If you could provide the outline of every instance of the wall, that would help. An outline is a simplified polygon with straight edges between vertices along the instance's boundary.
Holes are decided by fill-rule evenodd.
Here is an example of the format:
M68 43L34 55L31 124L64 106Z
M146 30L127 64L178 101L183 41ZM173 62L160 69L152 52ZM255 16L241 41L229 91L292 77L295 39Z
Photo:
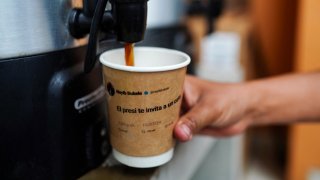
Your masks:
M300 0L299 3L297 23L296 46L296 55L295 70L299 72L306 72L320 70L320 0ZM305 125L298 125L290 127L289 146L289 154L288 158L289 162L287 178L289 180L296 180L307 179L312 170L316 169L320 170L320 124L307 124ZM319 81L314 83L320 83Z

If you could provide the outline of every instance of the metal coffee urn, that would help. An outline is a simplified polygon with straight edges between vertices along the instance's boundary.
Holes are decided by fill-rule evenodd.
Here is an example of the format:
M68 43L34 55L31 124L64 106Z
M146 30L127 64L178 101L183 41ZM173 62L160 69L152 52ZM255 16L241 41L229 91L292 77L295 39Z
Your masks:
M147 0L16 0L1 0L0 5L0 175L1 179L30 179L34 180L53 179L75 179L101 164L109 153L109 148L104 97L105 90L102 84L101 67L95 62L100 52L120 45L115 40L126 42L137 42L143 39L146 22Z

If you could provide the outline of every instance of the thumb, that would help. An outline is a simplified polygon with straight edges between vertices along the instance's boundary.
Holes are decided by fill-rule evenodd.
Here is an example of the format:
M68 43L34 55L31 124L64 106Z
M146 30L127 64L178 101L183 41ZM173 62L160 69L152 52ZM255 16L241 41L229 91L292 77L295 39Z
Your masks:
M205 127L211 124L211 122L214 118L214 114L212 109L207 106L203 105L201 104L203 103L197 103L196 105L191 108L188 112L179 119L174 129L174 134L177 139L181 141L188 141L192 139L193 134L198 132Z

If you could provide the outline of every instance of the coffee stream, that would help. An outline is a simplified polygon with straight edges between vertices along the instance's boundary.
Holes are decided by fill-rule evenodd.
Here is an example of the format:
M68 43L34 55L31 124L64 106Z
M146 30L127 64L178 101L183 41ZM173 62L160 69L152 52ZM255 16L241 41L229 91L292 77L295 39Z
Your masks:
M134 44L132 43L127 43L123 46L125 46L125 57L126 65L129 66L134 66Z

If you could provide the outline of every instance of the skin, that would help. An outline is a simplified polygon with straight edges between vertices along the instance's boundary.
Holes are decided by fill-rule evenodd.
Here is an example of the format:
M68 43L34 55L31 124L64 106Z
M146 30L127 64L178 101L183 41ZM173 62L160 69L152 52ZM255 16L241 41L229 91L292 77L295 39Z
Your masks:
M221 137L235 135L241 133L251 126L271 124L286 124L300 122L314 122L320 120L320 73L310 73L306 74L295 74L282 76L237 84L220 83L216 83L203 80L190 76L186 78L184 86L184 98L182 104L182 115L175 126L174 130L174 134L177 139L181 141L187 141L191 140L194 134L202 134Z

